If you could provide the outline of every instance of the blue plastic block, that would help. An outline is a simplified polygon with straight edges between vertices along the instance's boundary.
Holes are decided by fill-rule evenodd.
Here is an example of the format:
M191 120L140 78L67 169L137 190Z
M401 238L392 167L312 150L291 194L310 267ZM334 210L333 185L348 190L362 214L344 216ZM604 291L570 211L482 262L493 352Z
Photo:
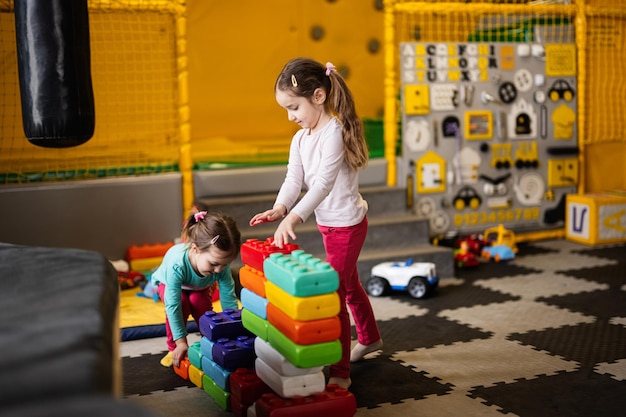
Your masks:
M230 392L229 383L229 378L232 372L233 371L225 369L218 364L210 360L210 366L207 367L207 372L206 373L216 385L226 392Z
M203 336L200 341L201 347L201 352L203 357L206 357L213 361L212 351L214 342Z
M203 356L202 359L202 366L201 368L205 375L208 375L210 371L213 366L214 362L209 358L207 356Z
M267 308L268 300L251 291L246 288L242 288L240 297L242 305L244 309L248 309L256 315L264 319L267 319Z
M339 286L339 278L337 272L326 262L307 253L299 249L293 251L289 254L273 253L264 261L264 272L267 279L288 293L295 296L302 297L325 294L335 292Z

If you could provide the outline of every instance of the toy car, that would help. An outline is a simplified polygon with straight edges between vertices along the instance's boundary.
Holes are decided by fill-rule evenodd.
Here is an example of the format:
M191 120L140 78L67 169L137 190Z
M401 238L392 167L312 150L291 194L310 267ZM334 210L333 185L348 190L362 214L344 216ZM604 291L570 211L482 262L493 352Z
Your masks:
M427 297L437 288L439 281L435 264L431 262L414 262L411 258L405 262L384 262L374 266L371 272L371 276L366 283L366 290L369 295L377 297L387 294L391 290L407 291L414 298L418 299Z
M514 253L518 252L516 241L515 233L511 230L507 229L500 223L497 227L488 228L484 233L484 238L488 241L490 241L492 245L504 245L509 247Z
M460 211L467 207L474 209L476 209L480 206L482 201L480 197L474 189L468 186L462 187L454 198L452 203L455 208Z
M518 251L515 234L514 232L506 228L502 224L488 229L483 233L486 239L492 242L491 246L482 247L481 257L488 260L492 258L497 262L513 259Z
M491 246L484 247L482 252L481 257L487 260L493 258L495 262L513 259L515 258L515 254L513 250L509 246L505 245L493 245Z
M574 91L571 87L568 82L562 79L557 79L554 83L550 90L548 92L548 97L554 102L556 102L560 99L562 99L569 102L573 99L574 95Z

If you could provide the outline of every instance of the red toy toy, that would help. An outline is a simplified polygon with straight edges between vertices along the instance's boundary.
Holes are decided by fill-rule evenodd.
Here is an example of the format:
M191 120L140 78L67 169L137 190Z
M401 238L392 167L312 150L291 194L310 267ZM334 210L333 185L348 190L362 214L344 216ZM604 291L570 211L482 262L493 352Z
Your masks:
M461 238L457 239L455 243L455 249L461 249L462 245L466 244L466 250L472 253L477 256L481 256L480 255L484 246L490 246L491 244L490 240L485 239L483 235L478 233L479 234L472 234L468 236Z
M479 261L477 255L469 250L469 243L466 241L461 241L459 249L454 250L454 257L455 265L459 268L471 267L478 266L480 262Z

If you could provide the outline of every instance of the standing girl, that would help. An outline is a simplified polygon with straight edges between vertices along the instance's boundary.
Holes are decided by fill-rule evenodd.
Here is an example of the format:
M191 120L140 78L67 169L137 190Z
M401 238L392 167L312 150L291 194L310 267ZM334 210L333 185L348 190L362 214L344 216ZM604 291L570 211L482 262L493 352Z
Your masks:
M183 228L182 235L184 243L176 244L167 251L161 264L151 277L153 285L158 286L158 293L165 306L166 318L166 330L168 353L161 361L162 366L179 366L188 349L186 324L190 313L197 324L205 312L213 310L212 297L217 285L219 285L221 309L238 309L238 303L235 293L235 286L231 271L230 264L238 255L241 244L241 237L235 221L228 216L201 211L189 216Z
M338 292L341 302L340 310L342 357L338 363L330 366L330 382L345 388L350 386L350 363L359 360L366 354L382 348L382 341L369 300L359 280L357 261L366 237L368 224L366 215L368 206L358 191L358 170L367 164L368 154L361 121L357 115L352 95L344 80L331 63L324 65L307 58L297 58L288 62L279 75L275 85L275 99L286 110L289 119L302 127L292 138L287 173L272 209L256 214L250 221L250 226L282 219L274 234L274 243L280 248L291 239L296 239L295 227L315 212L318 228L322 235L328 263L338 272L340 283ZM350 320L346 305L350 306L358 336L358 342L350 354L351 339ZM301 200L295 204L304 185L308 190Z

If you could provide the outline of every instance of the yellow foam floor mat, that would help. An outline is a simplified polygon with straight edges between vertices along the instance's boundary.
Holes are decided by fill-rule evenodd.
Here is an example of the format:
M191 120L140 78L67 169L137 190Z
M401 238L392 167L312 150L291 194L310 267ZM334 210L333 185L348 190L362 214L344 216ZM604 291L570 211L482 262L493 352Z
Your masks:
M149 298L143 297L136 295L144 292L139 288L120 290L120 329L129 328L141 326L158 325L165 323L165 313L163 303L160 301L154 302L154 300ZM213 302L213 307L214 311L218 312L222 311L220 302L218 300Z
M144 292L139 288L120 290L120 328L125 328L150 325L165 324L165 313L162 301L155 302L151 299L136 295Z

